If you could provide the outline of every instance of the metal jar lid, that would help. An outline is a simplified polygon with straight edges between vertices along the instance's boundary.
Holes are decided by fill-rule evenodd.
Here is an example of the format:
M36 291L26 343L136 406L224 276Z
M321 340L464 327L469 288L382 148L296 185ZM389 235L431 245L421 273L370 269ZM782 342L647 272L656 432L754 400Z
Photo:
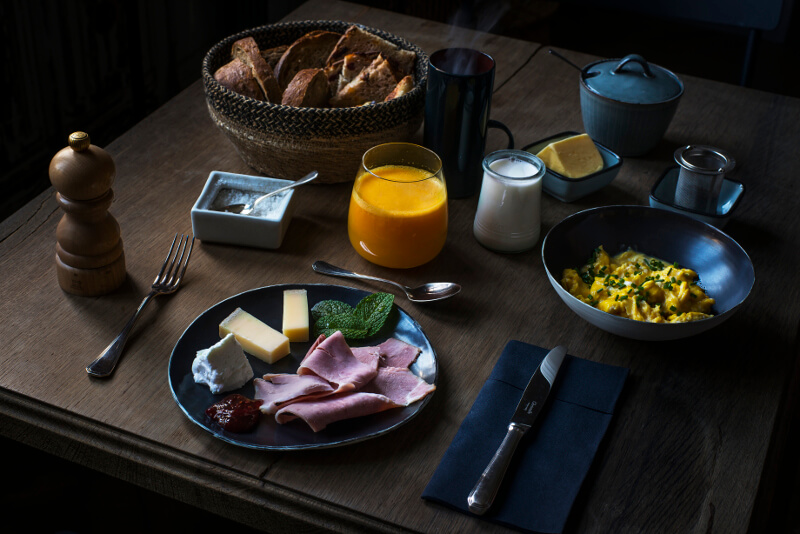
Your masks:
M732 170L735 165L735 161L732 157L722 150L717 148L701 145L687 145L677 149L674 153L674 159L682 168L693 173L717 175L724 175Z
M657 65L648 63L641 55L631 54L622 59L610 59L602 60L589 64L582 70L581 77L582 84L590 91L603 97L623 102L637 104L654 104L666 102L680 97L684 90L683 84L677 76L670 71Z

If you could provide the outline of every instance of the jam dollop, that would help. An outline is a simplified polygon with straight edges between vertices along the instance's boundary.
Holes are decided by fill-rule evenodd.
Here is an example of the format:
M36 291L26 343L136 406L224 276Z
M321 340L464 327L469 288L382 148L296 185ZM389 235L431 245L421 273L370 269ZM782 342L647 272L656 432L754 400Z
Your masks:
M258 408L263 404L263 400L252 400L240 394L231 394L220 401L210 406L205 413L224 430L237 433L247 432L253 429L257 425L261 414Z

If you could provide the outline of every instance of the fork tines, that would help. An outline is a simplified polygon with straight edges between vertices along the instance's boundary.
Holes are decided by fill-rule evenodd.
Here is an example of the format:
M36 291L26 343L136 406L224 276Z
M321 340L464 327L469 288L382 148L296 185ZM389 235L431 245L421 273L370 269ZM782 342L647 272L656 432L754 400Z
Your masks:
M160 271L153 283L153 286L163 286L169 288L177 288L181 281L186 270L193 249L194 237L190 240L188 235L180 235L176 233L171 246Z

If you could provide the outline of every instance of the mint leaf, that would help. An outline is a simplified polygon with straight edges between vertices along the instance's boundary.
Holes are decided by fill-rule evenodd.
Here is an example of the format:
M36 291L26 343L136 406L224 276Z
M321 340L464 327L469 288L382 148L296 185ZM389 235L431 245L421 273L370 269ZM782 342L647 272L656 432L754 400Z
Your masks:
M325 300L319 302L311 308L312 320L316 323L322 316L342 314L353 314L354 310L351 306L343 302L334 300Z
M394 295L386 293L375 293L366 297L359 302L355 310L355 315L363 321L367 328L369 336L375 335L383 326L392 308Z
M352 313L340 313L321 316L314 324L314 336L325 334L326 337L331 335L337 331L341 331L346 339L362 339L368 336L368 329L364 321L359 317Z
M347 340L363 339L376 334L384 325L393 305L394 296L387 293L375 293L363 298L357 305L355 309L343 302L332 300L320 301L310 309L314 326L314 336L322 335L329 336L340 330Z

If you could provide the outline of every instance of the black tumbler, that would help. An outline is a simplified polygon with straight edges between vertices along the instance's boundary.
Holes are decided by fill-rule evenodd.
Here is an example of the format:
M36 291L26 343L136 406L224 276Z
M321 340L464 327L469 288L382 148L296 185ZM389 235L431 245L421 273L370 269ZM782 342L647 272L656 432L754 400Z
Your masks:
M452 48L437 51L430 55L427 84L424 131L424 145L435 152L441 159L449 198L465 198L473 196L480 190L484 154L488 127L501 128L509 137L509 149L513 148L514 141L510 130L502 123L489 119L495 68L495 62L492 57L480 51L463 48Z

